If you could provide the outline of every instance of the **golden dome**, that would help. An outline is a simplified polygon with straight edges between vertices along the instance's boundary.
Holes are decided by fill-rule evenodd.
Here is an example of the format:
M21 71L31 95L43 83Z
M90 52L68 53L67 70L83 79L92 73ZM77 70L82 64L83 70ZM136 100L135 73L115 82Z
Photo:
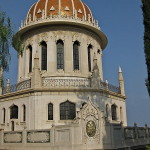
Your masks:
M43 17L54 16L54 17L57 16L61 15L62 16L72 17L76 16L78 18L90 21L92 24L94 20L92 15L91 11L87 5L80 0L39 0L39 1L33 4L30 9L27 15L26 22L27 23L31 21L34 21L39 19Z

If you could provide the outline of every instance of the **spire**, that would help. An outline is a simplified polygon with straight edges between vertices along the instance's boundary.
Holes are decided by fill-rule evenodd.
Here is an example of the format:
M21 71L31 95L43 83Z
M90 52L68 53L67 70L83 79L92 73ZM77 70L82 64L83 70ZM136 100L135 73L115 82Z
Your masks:
M122 73L122 70L120 66L119 67L119 72Z
M122 71L121 67L119 65L118 78L119 82L119 86L121 94L121 95L125 96L124 82Z

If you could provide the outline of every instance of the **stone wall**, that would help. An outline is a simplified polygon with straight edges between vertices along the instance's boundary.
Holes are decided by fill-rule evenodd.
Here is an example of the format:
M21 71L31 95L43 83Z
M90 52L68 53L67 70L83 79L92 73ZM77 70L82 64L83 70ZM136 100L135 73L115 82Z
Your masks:
M98 141L97 140L97 144L93 145L94 141L94 137L93 139L88 137L83 137L84 133L84 129L81 125L73 124L72 125L64 126L54 126L50 129L44 130L28 130L12 132L8 132L0 131L0 149L2 148L10 150L24 150L28 149L35 150L42 150L43 147L46 150L56 150L54 149L60 150L58 149L65 150L87 150L87 149L91 150L110 149L122 149L120 148L127 149L131 149L134 147L139 147L144 146L150 143L150 128L146 127L122 127L121 125L113 124L107 124L105 129L108 137L106 137L103 131L98 135L100 135L102 140Z

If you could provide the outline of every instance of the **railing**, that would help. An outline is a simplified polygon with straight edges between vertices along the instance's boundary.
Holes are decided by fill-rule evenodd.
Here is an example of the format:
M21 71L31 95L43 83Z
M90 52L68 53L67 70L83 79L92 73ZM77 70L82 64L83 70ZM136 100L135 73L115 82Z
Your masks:
M102 89L106 89L113 92L118 93L120 93L120 88L113 85L109 84L105 82L100 82L100 85Z
M42 86L45 87L53 88L57 87L61 88L61 87L65 88L69 87L73 87L88 88L92 88L91 83L91 81L92 80L83 78L77 79L74 78L70 79L65 78L67 79L62 78L64 79L58 78L43 78L42 82ZM120 88L104 82L100 82L100 88L102 89L106 89L113 92L118 93L120 93Z
M81 78L59 78L56 77L52 78L43 78L42 81L42 85L43 89L44 87L53 88L94 88L91 85L91 79ZM11 85L7 87L4 87L2 90L2 94L10 93L22 90L31 88L31 80L27 80L23 81L17 84ZM98 88L102 89L106 89L107 90L115 93L119 93L120 95L120 88L104 82L100 82L100 87Z
M124 137L126 140L133 139L139 139L146 138L150 138L150 128L146 127L125 127L124 130Z
M33 22L29 17L29 21L27 23L25 19L24 23L22 20L20 30L26 27L27 26L28 26L40 23L40 22L44 22L57 21L57 20L62 21L62 20L65 21L69 21L74 22L72 21L76 22L83 23L94 27L100 29L99 24L98 26L98 21L96 20L91 21L91 18L89 18L86 20L83 18L78 18L77 16L73 16L65 15L67 16L61 15L52 15L48 16L44 16L41 18L35 18L35 19Z
M21 82L17 84L11 85L8 87L3 87L2 92L2 94L10 93L22 90L26 89L31 88L31 80L29 79L30 80L26 80Z
M68 87L80 87L80 88L82 87L87 88L85 87L90 87L90 80L88 79L81 79L83 78L77 79L72 78L74 79L66 79L62 78L64 79L57 78L53 78L47 79L43 78L42 82L42 86L44 87L48 87L52 88L55 87L63 87L61 88Z

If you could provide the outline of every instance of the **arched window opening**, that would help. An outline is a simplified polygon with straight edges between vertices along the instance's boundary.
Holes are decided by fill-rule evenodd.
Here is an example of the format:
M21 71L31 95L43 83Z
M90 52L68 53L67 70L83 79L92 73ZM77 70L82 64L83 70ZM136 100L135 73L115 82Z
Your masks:
M30 45L28 46L29 52L29 72L32 72L32 46Z
M18 106L14 105L10 107L10 119L18 119Z
M73 62L74 70L79 70L79 47L80 45L78 41L75 41L73 45Z
M47 46L46 42L42 41L44 42L41 42L41 70L47 70Z
M88 48L88 69L90 73L91 71L91 53L92 45L89 45Z
M24 105L22 106L23 110L23 122L27 121L26 120L26 106Z
M107 103L106 108L106 116L108 119L109 115L109 107Z
M122 122L123 118L122 107L120 107L120 119Z
M75 104L68 101L65 102L60 104L60 120L73 120L76 116Z
M3 117L2 118L2 123L5 124L6 118L6 110L7 109L3 108L2 113Z
M57 69L64 69L64 44L62 40L58 40L57 43Z
M15 125L14 121L11 121L11 131L14 131Z
M113 120L117 120L117 113L116 109L117 109L116 105L112 105L111 107L112 119Z
M53 120L53 105L54 104L50 103L48 105L48 120Z
M84 106L85 105L88 103L84 102L83 102L82 105L83 108Z

